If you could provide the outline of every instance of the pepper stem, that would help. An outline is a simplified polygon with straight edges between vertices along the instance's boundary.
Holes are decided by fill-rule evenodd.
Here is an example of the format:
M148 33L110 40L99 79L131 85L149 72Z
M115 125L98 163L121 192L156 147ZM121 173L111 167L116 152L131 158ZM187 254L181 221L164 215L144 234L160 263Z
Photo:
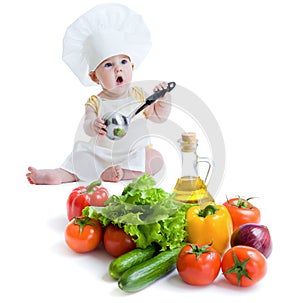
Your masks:
M205 207L205 208L200 210L198 214L199 217L204 217L204 218L210 215L213 215L219 210L215 205L211 204L210 204Z
M102 180L98 179L94 181L93 181L89 184L87 188L87 192L88 194L92 194L94 191L94 187L97 186L101 185L101 181Z

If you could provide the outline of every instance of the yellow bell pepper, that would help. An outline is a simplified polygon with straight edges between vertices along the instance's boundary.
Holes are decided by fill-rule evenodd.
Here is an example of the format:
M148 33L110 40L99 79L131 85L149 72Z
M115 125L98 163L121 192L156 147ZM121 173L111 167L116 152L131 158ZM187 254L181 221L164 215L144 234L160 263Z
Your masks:
M195 244L199 243L204 244L210 244L214 248L222 255L227 248L230 242L230 238L233 230L232 224L232 220L230 214L224 205L217 205L214 203L209 203L209 204L193 206L189 208L186 215L187 223L186 229L188 233L188 241Z

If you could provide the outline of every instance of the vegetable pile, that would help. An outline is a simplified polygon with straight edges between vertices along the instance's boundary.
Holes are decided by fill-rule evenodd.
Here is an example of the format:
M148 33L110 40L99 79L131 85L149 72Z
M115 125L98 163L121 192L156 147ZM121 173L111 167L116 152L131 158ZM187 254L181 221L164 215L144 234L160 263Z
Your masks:
M83 215L100 221L105 227L111 224L115 225L123 229L125 233L131 236L136 244L136 248L145 248L154 243L158 244L162 251L179 247L186 239L187 233L185 229L186 221L186 212L189 206L180 202L175 201L172 195L160 188L155 188L155 180L147 174L137 178L125 187L121 195L118 196L114 195L107 199L107 207L98 207L90 206L84 209Z
M244 199L239 196L228 200L222 204L208 202L200 205L178 202L174 199L174 195L156 187L155 180L147 174L135 179L125 187L120 195L108 195L108 191L97 181L88 186L75 189L68 198L68 214L69 222L65 230L65 239L68 246L77 253L84 253L96 249L103 243L104 250L115 258L109 265L109 275L116 280L119 288L126 292L138 292L176 269L182 280L191 285L209 285L218 277L221 271L223 277L232 284L243 287L252 286L261 280L267 272L267 259L272 251L272 242L268 228L260 224L260 211L248 199ZM71 217L70 205L80 205L80 210L76 209L75 215Z

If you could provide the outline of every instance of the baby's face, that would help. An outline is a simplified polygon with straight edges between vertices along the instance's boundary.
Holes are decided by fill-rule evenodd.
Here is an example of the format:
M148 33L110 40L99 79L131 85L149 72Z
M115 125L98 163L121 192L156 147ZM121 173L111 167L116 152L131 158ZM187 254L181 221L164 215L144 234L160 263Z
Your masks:
M117 55L109 58L100 63L94 72L94 74L101 85L104 89L110 90L116 87L120 87L131 82L132 81L132 77L133 65L130 60L128 56L124 55Z

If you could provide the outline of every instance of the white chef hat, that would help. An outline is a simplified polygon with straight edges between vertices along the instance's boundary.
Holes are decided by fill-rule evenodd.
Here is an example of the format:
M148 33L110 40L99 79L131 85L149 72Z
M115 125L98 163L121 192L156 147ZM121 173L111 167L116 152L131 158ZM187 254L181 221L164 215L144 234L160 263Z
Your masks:
M96 6L81 16L70 25L67 29L63 39L63 61L67 64L83 85L87 86L96 85L88 76L89 72L95 70L98 65L104 60L112 56L123 54L128 56L136 68L146 56L151 47L151 38L150 33L141 16L127 7L123 5L115 3L108 3Z

